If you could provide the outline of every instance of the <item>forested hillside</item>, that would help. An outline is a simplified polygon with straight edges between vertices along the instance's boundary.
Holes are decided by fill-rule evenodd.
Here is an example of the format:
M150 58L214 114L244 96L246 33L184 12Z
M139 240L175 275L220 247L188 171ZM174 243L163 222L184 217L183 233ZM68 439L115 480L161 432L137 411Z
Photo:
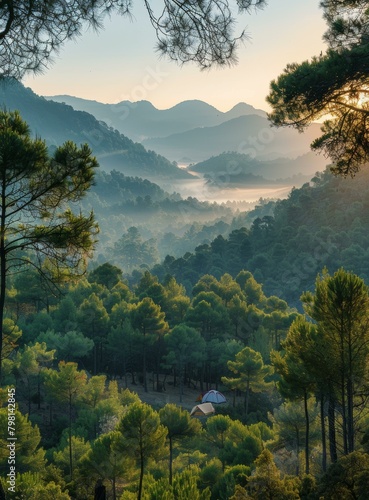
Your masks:
M115 170L109 173L99 170L96 175L94 185L79 205L85 213L92 209L99 222L100 231L98 245L96 246L95 259L104 262L108 260L119 264L126 272L130 272L141 264L148 266L158 263L169 253L178 257L188 251L193 251L197 245L210 242L220 234L227 236L233 229L249 223L249 213L239 211L246 206L253 207L255 203L231 204L218 204L214 202L202 202L193 197L184 198L177 193L168 193L155 184L145 179L126 176ZM267 207L260 211L265 214L270 212ZM149 252L145 251L145 246L151 247Z
M93 116L85 112L74 110L71 106L47 100L39 96L16 80L3 79L0 83L0 105L8 110L18 110L27 122L33 135L43 138L52 149L68 140L81 144L87 143L93 150L99 161L101 167L108 171L115 169L125 174L155 179L191 179L191 175L179 168L173 163L152 151L148 151L140 144L134 142L114 129L99 121Z
M292 190L288 198L275 203L274 214L255 218L250 227L234 230L228 238L218 237L209 244L199 246L194 253L189 253L178 259L168 256L163 264L154 268L153 272L162 278L168 273L173 275L190 290L202 274L209 273L217 277L226 272L234 275L245 268L251 271L267 293L281 297L291 305L297 306L301 290L312 288L315 275L325 267L332 272L341 266L356 273L366 280L369 279L368 254L369 214L369 173L363 170L353 179L334 177L328 170L321 174L317 174L310 183L306 183L301 188ZM252 211L249 215L249 221L252 217Z

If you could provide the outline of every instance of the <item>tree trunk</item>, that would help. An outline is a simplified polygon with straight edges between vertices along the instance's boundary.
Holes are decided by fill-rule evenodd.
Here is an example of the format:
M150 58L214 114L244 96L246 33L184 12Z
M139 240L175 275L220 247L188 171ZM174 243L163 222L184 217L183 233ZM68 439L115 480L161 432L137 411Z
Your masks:
M27 377L28 393L28 415L31 415L31 384L29 378L30 377Z
M143 477L144 473L144 458L141 449L140 454L140 473L139 484L138 495L137 500L141 500L142 496Z
M1 202L1 208L0 231L0 384L2 380L2 369L3 347L3 324L5 304L6 284L6 261L5 238L6 207L5 179L4 178L2 183Z
M72 447L72 399L70 395L69 400L69 451L70 471L70 479L72 482L73 478L73 466Z
M143 383L145 392L148 392L147 383L146 364L146 339L145 330L143 333L144 337L143 348Z
M117 499L116 490L116 478L114 475L112 482L112 488L113 496L113 500L116 500Z
M183 371L182 362L179 367L179 386L180 398L179 400L181 404L183 400L183 395L184 389L183 391L184 379L184 375Z
M354 413L353 409L354 405L353 399L354 399L353 391L354 393L352 380L351 374L347 382L347 427L348 449L348 454L354 451L355 444L354 443Z
M310 422L308 408L308 396L306 390L304 393L304 408L306 425L305 430L305 472L307 476L309 473L309 459L310 461L309 452L309 442Z
M340 369L341 375L340 386L341 394L342 416L343 442L343 449L344 455L348 455L348 444L347 421L347 412L346 389L346 385L345 378L347 375L347 370L345 360L344 330L344 320L341 314L340 338L340 362L341 364Z
M204 392L204 378L205 364L203 361L200 371L200 388L201 392Z
M169 437L169 484L172 485L173 469L173 463L172 465L173 459L173 446L172 439L173 438Z
M38 372L37 381L37 385L38 403L38 408L40 411L41 407L41 382L40 378L41 370Z
M249 398L250 387L250 383L248 379L247 383L245 395L245 399L244 403L245 409L245 416L248 416Z
M99 343L99 358L98 373L102 373L101 372L103 368L103 343L101 340ZM105 368L104 371L106 371Z
M348 442L347 423L346 392L344 373L342 373L341 378L341 395L342 419L343 441L343 451L344 455L348 455Z
M128 388L128 384L127 369L126 357L124 355L123 360L123 366L124 374L125 388Z
M296 476L298 477L300 473L300 464L299 460L300 460L299 456L300 452L300 435L299 430L300 429L296 428L296 453L297 457L296 470Z
M94 340L93 355L93 374L96 375L97 373L97 355L98 357L97 350L97 346L95 341Z
M337 445L336 440L335 417L335 402L334 398L332 394L329 395L328 416L328 426L329 438L330 458L332 463L337 463Z
M324 396L322 393L320 396L320 414L321 430L322 452L322 466L323 472L326 472L327 466L327 452L326 435L325 422L324 401Z

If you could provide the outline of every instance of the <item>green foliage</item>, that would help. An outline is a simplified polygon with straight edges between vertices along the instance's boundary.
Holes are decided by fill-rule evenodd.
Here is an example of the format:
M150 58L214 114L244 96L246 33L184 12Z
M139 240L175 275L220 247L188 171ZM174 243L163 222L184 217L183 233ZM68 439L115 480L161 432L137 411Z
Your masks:
M62 443L57 450L53 452L53 461L58 468L62 470L65 476L64 477L68 475L70 464L69 447L69 443ZM80 462L83 456L91 450L91 445L82 438L76 436L72 436L72 459L74 466L78 468L80 466Z
M100 432L107 432L116 425L124 410L121 404L122 395L118 392L118 386L116 381L111 381L107 388L105 375L90 377L79 400L79 411L76 423L77 427L81 425L90 438L95 439Z
M122 446L126 454L134 459L137 463L140 469L140 474L138 492L138 500L142 499L142 488L145 469L149 460L154 459L162 458L164 452L164 448L167 431L160 423L159 415L148 405L144 403L134 403L128 407L127 411L123 416L119 424L118 428L122 435Z
M122 274L122 270L115 266L109 263L106 263L99 266L91 272L89 273L88 280L91 282L95 282L102 285L106 286L110 290L116 286L119 282L121 278Z
M190 466L184 471L174 476L173 485L169 484L168 480L164 478L155 481L153 477L147 476L144 483L144 492L142 496L143 500L173 500L177 499L190 500L210 500L210 493L209 489L202 490L198 489L199 470L196 466ZM128 499L131 497L123 495L122 499Z
M108 365L110 373L114 374L124 375L127 384L127 372L134 369L136 367L140 367L141 341L141 334L134 330L129 319L126 315L128 311L124 305L121 309L118 305L113 308L110 318L111 323L115 322L122 311L122 321L120 325L116 326L112 325L108 334L106 344L107 358L109 361Z
M256 457L260 454L263 444L263 440L253 432L250 432L250 429L237 420L232 420L229 416L219 415L208 418L206 425L206 438L214 444L217 449L217 456L221 462L223 472L225 471L225 467L240 464L251 465Z
M255 474L252 475L248 482L247 489L253 499L258 500L272 499L289 500L298 500L299 498L298 485L288 481L288 479L280 479L280 473L276 466L271 452L265 448L255 462L256 468Z
M144 336L148 333L163 333L168 329L168 325L165 320L165 314L162 312L160 307L150 298L146 297L137 304L133 304L131 311L132 324L134 328L137 328Z
M132 4L125 2L100 3L88 2L72 6L66 5L62 11L52 4L44 11L38 4L31 6L27 11L28 22L24 22L24 12L20 7L4 8L0 11L2 24L6 27L1 46L2 59L1 57L2 75L20 79L30 72L40 72L59 51L66 41L75 39L86 26L99 30L102 26L102 19L108 14L116 13L122 16L131 16ZM235 62L235 50L240 38L246 38L244 33L234 34L235 15L228 3L222 4L212 1L203 6L192 5L190 9L184 9L174 4L167 4L157 15L151 5L147 5L147 14L157 37L157 49L162 55L180 63L194 62L201 68L230 65ZM237 4L240 12L247 12L251 7L260 8L265 5L265 0L248 0ZM187 26L184 34L178 28L182 26ZM34 33L43 33L43 38L35 37ZM165 29L161 26L162 19L165 19Z
M285 448L294 452L293 457L296 466L295 471L298 476L300 472L300 450L307 444L316 443L320 437L318 421L318 409L316 403L315 398L310 398L307 402L308 421L307 423L305 404L301 401L294 401L284 402L279 408L274 410L273 414L270 418L273 424L273 430L275 434L276 443L276 447L280 449ZM307 436L307 424L309 427L309 432Z
M191 466L181 473L174 476L173 485L174 498L180 498L184 500L210 500L210 489L208 488L201 490L198 489L199 472L198 468L195 466Z
M101 479L105 481L109 481L114 498L116 498L118 480L124 478L125 480L129 479L133 468L133 459L128 454L119 449L121 438L120 432L114 431L102 435L94 441L87 453L82 457L79 470L80 478L87 484L91 484L91 477L96 480Z
M264 215L257 221L251 213L246 226L252 225L250 229L235 229L224 239L221 250L217 245L204 245L180 258L166 259L161 266L155 266L155 273L162 278L167 274L174 276L178 282L185 284L189 291L204 274L215 274L211 271L215 266L220 276L225 273L230 273L240 285L248 303L252 303L259 309L263 310L262 305L266 296L276 296L286 301L290 307L300 307L301 290L311 290L317 273L326 266L331 273L341 266L368 280L367 249L368 220L366 216L369 185L369 172L364 170L349 180L335 177L327 171L315 175L311 182L291 191L287 199L276 201L273 215L273 225L269 221L263 222ZM244 291L242 281L247 281L250 276L258 282L256 288L249 286L249 293ZM238 278L236 274L245 272L245 277Z
M367 329L369 297L368 288L363 280L357 276L341 268L331 277L326 270L317 278L315 295L307 293L301 297L306 311L317 323L321 336L320 342L325 352L325 359L328 366L328 374L336 393L336 397L342 406L343 430L343 444L345 454L354 451L359 415L356 410L363 404L355 397L362 391L367 379L367 365L369 358L369 338Z
M185 317L185 323L198 329L207 341L215 336L228 331L229 327L229 318L226 307L224 306L220 297L211 291L210 292L202 291L196 295Z
M205 352L206 344L203 338L197 330L183 324L178 324L173 328L171 332L166 334L164 338L168 353L165 357L165 364L171 367L175 367L180 378L180 402L182 402L183 388L183 379L185 367L191 374L191 369L199 367L205 359Z
M2 355L5 299L10 272L19 272L32 264L52 285L72 274L79 274L84 271L87 256L92 250L97 229L92 212L87 217L81 214L75 215L68 204L80 200L93 182L94 172L98 164L87 145L78 148L73 142L67 142L56 149L53 156L49 157L46 145L41 139L31 139L29 128L17 112L0 111L0 172L2 196L1 200L0 257L2 271L0 285L0 360ZM33 251L32 261L25 252Z
M15 442L15 449L16 469L17 473L32 472L39 472L44 470L45 466L44 450L39 447L41 438L40 432L38 427L30 422L27 415L23 415L20 411L16 410L12 416L9 412L9 416L7 408L0 408L0 428L4 430L8 430L8 424L9 420L14 414L14 425L16 441ZM9 446L12 442L7 439L8 433L3 433L0 442L0 463L1 475L4 476L9 472L9 465L8 461L10 457L10 450Z
M29 399L34 421L41 423L44 446L54 445L62 437L58 448L48 450L48 458L62 470L72 497L87 498L94 492L91 482L102 479L113 499L124 491L122 498L211 498L217 499L240 498L314 499L317 487L327 498L354 493L359 499L367 490L365 453L351 462L341 460L339 453L347 454L350 431L348 415L352 408L355 450L367 444L359 440L368 428L364 397L367 385L368 343L367 335L368 293L364 281L342 269L330 276L326 270L317 278L315 294L306 291L302 297L305 312L314 320L314 325L290 308L286 301L274 294L267 296L258 282L250 271L241 271L234 280L230 274L205 275L194 285L192 301L184 288L170 275L158 277L148 271L142 274L136 287L120 282L108 287L105 279L111 269L105 267L89 282L84 279L62 287L63 299L55 299L48 312L38 312L27 303L20 324L28 338L43 340L44 344L27 345L7 362L7 372L17 376L17 395L23 408L30 392L34 397L37 383L38 401L49 403L50 427L44 405L35 412ZM184 409L168 403L157 413L134 393L118 390L118 384L128 386L128 374L134 382L141 370L146 374L153 370L153 391L156 374L159 382L173 376L175 385L179 379L180 394L188 382L216 388L221 380L234 395L234 404L240 390L245 393L246 417L231 405L232 394L226 394L229 404L216 407L217 415L204 420L203 426ZM260 218L249 231L237 231L227 242L218 240L214 248L225 253L228 242L234 248L250 240L264 246L263 255L284 257L280 248L268 250L279 230L283 230L282 218L292 209L290 203L281 203L275 220ZM306 450L305 465L311 461L316 478L283 477L281 472L291 472L283 462L279 470L265 448L273 448L282 459L292 450L303 463L299 448L308 444L318 444L317 450ZM324 453L324 436L317 433L318 402L321 410L321 430L328 430L329 446L333 446L332 428L336 432L338 463L345 469L332 469L320 481L320 458ZM34 452L40 470L39 487L48 496L47 487L56 495L64 495L65 485L56 471L46 476L43 449ZM86 343L96 346L92 356L88 351L83 362L87 366L105 374L89 376L67 360L81 356ZM290 256L310 244L308 229L299 227ZM57 348L65 360L57 370L44 368L53 361L49 348ZM312 196L310 187L298 193L291 193L291 202L303 205L302 196ZM269 355L276 370L273 383L266 381L273 375L271 367L263 362ZM273 429L264 423L274 407ZM196 253L211 257L210 246L205 246ZM123 375L124 379L107 382L107 375ZM315 181L330 183L328 175ZM246 427L236 416L244 422L259 422ZM272 342L278 351L269 354ZM367 242L357 226L363 245ZM281 405L281 395L290 400ZM283 237L291 230L285 225ZM12 287L12 296L16 297L17 289ZM344 485L339 476L349 480Z
M40 343L36 341L36 344L32 346L26 346L22 351L18 351L14 361L13 370L18 381L22 382L20 389L24 387L27 393L28 405L28 414L31 414L31 401L37 387L37 396L39 407L40 405L41 396L40 389L40 379L42 371L48 366L50 366L55 357L55 350L48 350L47 346L45 342Z
M77 326L77 309L76 304L71 295L66 295L58 304L57 308L53 312L53 318L56 332L65 332L74 331ZM41 330L41 332L45 332L48 330Z
M68 405L75 404L84 392L87 376L84 371L79 371L76 363L60 361L58 365L58 371L51 369L46 369L44 372L45 384L47 389L55 399Z
M368 489L369 459L369 455L358 452L354 452L342 458L336 463L330 466L327 472L322 478L318 487L318 494L328 500L331 500L339 498L344 500L354 498L359 500L363 500L367 497Z
M192 436L200 433L201 429L201 425L198 420L190 418L189 412L173 404L167 404L159 410L160 423L168 429L167 437L170 439L180 439L187 436Z
M119 260L124 270L130 272L135 269L140 267L141 265L152 266L157 263L159 259L155 245L155 241L151 239L144 242L137 227L130 227L127 232L115 243L111 255L115 261Z
M16 485L15 494L11 494L12 499L20 500L26 498L30 500L68 500L71 498L67 492L63 492L60 485L52 481L49 482L44 480L40 473L36 472L25 472L22 474L17 474L16 479Z
M262 357L259 353L246 346L243 350L236 354L235 361L229 361L228 366L231 371L240 376L236 378L222 377L222 382L233 390L237 389L243 391L245 394L245 414L248 415L248 409L249 397L251 392L255 393L270 390L273 385L273 382L266 382L265 379L273 373L273 367L264 364Z
M94 354L93 367L93 373L96 374L101 370L101 360L104 340L108 330L109 320L109 316L103 304L102 300L93 292L90 296L81 303L78 313L78 323L79 327L84 334L92 340L94 344L93 349Z
M69 424L68 438L69 442L69 470L70 480L73 480L73 449L72 426L72 411L74 406L78 401L83 393L85 388L87 377L85 371L78 371L76 363L60 361L58 365L58 371L50 369L46 369L43 373L46 388L50 396L61 403L66 405L68 410Z
M22 335L22 332L12 319L8 318L4 318L3 323L2 329L3 341L3 347L1 353L1 361L9 357L13 351L17 346L18 341Z
M211 498L214 500L227 500L234 494L236 485L238 485L244 488L247 484L248 478L251 473L250 467L243 465L237 465L228 468L223 475L217 482L212 489L212 494Z
M217 458L213 458L207 462L201 470L200 479L201 484L205 487L210 487L216 483L223 475L223 467L221 461Z
M270 92L267 99L273 110L269 117L274 125L281 126L292 125L301 131L318 118L324 116L329 116L322 126L322 135L312 143L312 148L323 152L332 159L335 164L332 168L333 172L344 176L353 175L368 161L368 139L366 119L368 112L367 90L368 72L367 58L368 50L367 29L369 17L366 2L361 0L357 1L340 2L335 0L328 0L321 3L328 29L324 37L329 46L327 52L302 63L288 64L284 71L277 79L272 81Z
M338 51L328 50L326 54L300 64L289 64L277 80L271 82L271 90L267 100L274 111L268 116L276 126L291 125L301 131L305 129L309 123L325 115L329 114L332 118L325 121L322 129L323 135L312 143L312 148L321 151L331 158L335 164L332 169L334 173L346 176L355 174L368 159L368 141L366 127L367 103L361 104L361 91L367 79L368 69L361 61L365 58L368 51L368 46L366 42L349 49L345 48Z
M59 333L49 330L42 333L37 337L37 341L45 343L48 347L56 352L56 359L68 361L75 361L80 358L88 356L92 350L94 345L93 340L86 337L79 331L68 331L64 333Z

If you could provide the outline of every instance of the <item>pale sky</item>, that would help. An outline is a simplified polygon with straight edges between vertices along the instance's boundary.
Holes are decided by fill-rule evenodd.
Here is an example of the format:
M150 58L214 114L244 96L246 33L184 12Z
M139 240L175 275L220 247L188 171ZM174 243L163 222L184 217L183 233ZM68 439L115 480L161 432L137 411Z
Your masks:
M202 71L193 63L181 66L160 58L155 51L155 35L143 6L136 2L133 12L134 19L120 17L106 18L103 30L97 34L90 30L75 41L68 42L43 75L26 77L22 82L40 95L55 95L66 94L107 103L115 103L125 100L136 101L149 99L158 109L166 109L184 100L197 99L206 101L224 112L242 101L262 109L268 109L265 98L269 90L269 83L281 73L287 63L301 62L326 49L321 38L326 28L318 0L270 0L266 9L238 17L239 32L245 27L251 38L238 51L238 64L231 68Z

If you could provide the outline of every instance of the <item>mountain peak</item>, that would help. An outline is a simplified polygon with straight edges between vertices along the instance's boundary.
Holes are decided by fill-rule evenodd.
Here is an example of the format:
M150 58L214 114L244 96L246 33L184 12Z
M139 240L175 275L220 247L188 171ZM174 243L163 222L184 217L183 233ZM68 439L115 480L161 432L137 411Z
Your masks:
M257 109L251 105L248 104L244 102L239 102L229 110L226 114L229 119L235 118L244 115L252 115L250 114L266 117L266 112L260 109Z

